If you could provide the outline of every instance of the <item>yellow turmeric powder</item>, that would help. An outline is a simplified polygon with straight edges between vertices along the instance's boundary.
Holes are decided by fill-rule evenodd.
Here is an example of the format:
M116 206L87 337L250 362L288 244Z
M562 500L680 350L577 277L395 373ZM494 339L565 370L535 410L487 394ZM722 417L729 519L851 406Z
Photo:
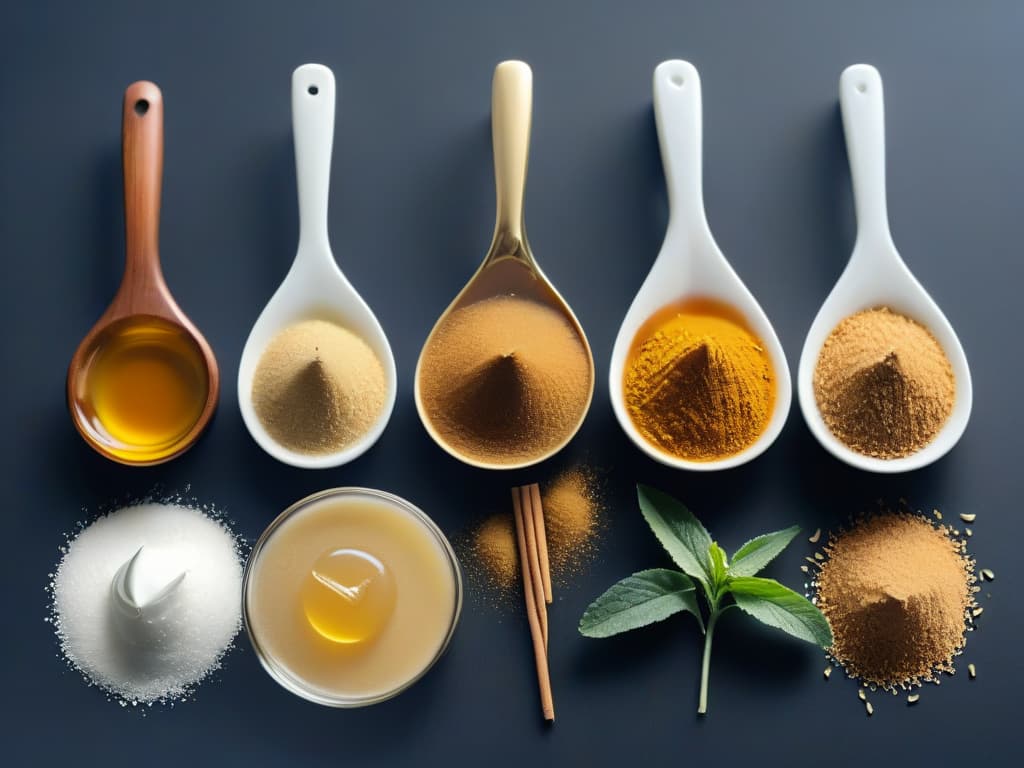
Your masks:
M736 454L753 444L765 429L771 417L775 401L774 375L769 356L757 336L747 329L742 317L728 305L709 299L692 299L660 309L642 326L635 337L625 365L624 388L626 408L635 427L652 444L675 457L696 461L712 461Z

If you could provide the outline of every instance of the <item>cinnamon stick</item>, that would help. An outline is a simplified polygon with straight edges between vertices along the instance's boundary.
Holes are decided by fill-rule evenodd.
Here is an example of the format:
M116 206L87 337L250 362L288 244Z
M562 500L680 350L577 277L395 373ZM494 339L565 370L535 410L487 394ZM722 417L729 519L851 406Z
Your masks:
M533 483L529 487L531 497L538 556L542 581L545 602L550 605L553 600L550 572L550 567L547 543L546 529L539 484Z
M516 534L521 567L527 618L531 633L539 688L542 712L544 720L554 721L554 710L545 642L541 631L538 608L536 601L531 569L526 566L528 559L526 528L520 494L517 488L512 491Z
M527 550L527 561L521 561L522 567L530 570L535 603L546 650L548 646L548 630L547 611L538 551L538 538L535 528L535 517L532 506L532 499L528 486L522 486L512 491L520 495Z

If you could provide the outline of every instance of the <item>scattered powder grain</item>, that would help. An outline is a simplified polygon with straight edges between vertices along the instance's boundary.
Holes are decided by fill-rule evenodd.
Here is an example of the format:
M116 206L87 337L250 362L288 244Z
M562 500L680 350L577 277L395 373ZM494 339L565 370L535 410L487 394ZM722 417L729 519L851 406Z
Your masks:
M952 538L950 529L935 525L920 515L900 512L880 514L856 520L852 527L831 536L825 548L826 556L814 583L817 604L830 623L835 641L829 652L853 677L888 690L935 680L938 672L953 672L953 660L965 646L970 611L974 606L974 564L967 554L963 542Z
M462 455L498 466L533 460L556 449L573 433L588 409L593 385L593 364L577 331L557 310L517 296L503 295L473 303L448 315L432 333L422 353L418 371L417 390L426 420L443 442Z
M814 372L813 383L817 404L827 426L840 441L859 453L885 459L899 458L915 453L932 441L949 418L955 401L956 387L951 364L935 337L922 324L884 307L862 311L846 318L835 327L823 345Z
M623 386L625 405L632 422L645 439L670 455L693 461L712 461L739 453L754 443L766 429L773 412L776 394L772 363L762 343L745 325L734 309L716 301L699 299L661 309L637 333L624 369Z
M53 621L65 658L91 682L126 704L172 702L187 697L197 683L219 667L221 659L241 627L240 615L242 570L239 542L224 524L191 507L159 503L138 503L107 514L80 530L65 549L51 585ZM151 567L143 584L162 572L185 575L173 595L174 603L154 603L125 619L112 595L112 585L122 566L142 548ZM169 582L162 579L149 585L155 589Z
M308 320L287 327L273 338L260 358L253 378L252 403L260 421L273 439L290 450L311 455L334 453L357 441L376 423L384 407L387 391L385 372L379 359L364 340L346 328L324 320Z
M565 471L548 484L542 485L542 498L552 579L563 587L571 577L580 573L595 554L603 523L604 505L601 480L589 467L575 467ZM508 511L490 516L473 529L460 545L470 570L488 588L503 598L515 594L519 587L518 553L512 514Z

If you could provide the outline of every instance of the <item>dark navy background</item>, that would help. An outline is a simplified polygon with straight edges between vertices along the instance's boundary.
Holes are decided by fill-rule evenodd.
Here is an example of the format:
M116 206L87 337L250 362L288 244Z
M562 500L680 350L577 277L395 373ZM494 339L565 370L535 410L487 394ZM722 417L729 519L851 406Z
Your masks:
M0 245L3 255L3 387L8 437L2 449L4 682L0 750L6 765L515 765L764 763L771 764L1007 764L1019 739L1021 526L1020 494L1022 237L1024 6L1014 2L515 2L239 2L7 2L0 14ZM608 468L612 530L594 571L559 593L551 614L551 668L559 722L551 729L540 722L528 632L520 614L497 612L472 590L449 654L421 683L392 702L357 712L323 709L289 695L262 672L245 638L194 701L142 717L107 701L62 663L46 614L45 587L65 531L103 504L162 485L224 508L250 542L289 503L319 488L351 484L379 487L408 497L454 536L480 515L506 506L511 484L545 479L579 459ZM719 244L773 319L794 370L806 330L853 248L854 220L836 93L841 69L862 60L880 68L886 91L890 215L897 247L960 332L974 372L976 399L972 422L957 449L931 468L900 477L872 476L837 463L813 441L796 406L776 446L741 470L702 475L667 470L644 457L623 436L607 403L607 364L617 327L660 246L667 210L651 105L652 69L673 56L692 60L704 81L706 203ZM575 624L589 600L622 575L668 562L636 510L632 486L640 479L687 501L730 552L749 536L791 524L828 528L881 497L978 515L971 549L998 577L956 677L924 691L917 707L878 693L871 720L841 674L822 682L822 653L731 613L717 633L709 717L696 718L700 636L688 617L607 642L579 638ZM578 313L593 345L600 378L592 409L580 434L560 456L535 469L503 475L463 467L430 442L414 412L411 373L431 324L479 263L489 241L494 209L489 117L493 65L516 56L533 66L535 106L526 212L531 242L542 265ZM247 331L291 263L297 232L290 108L290 71L310 60L331 66L340 82L329 223L335 254L390 336L400 370L399 399L389 427L373 451L340 470L301 471L278 464L259 449L244 429L235 400L236 370ZM119 131L123 88L143 77L161 85L166 103L166 144L161 247L167 283L219 355L223 383L218 415L202 442L180 459L153 469L124 468L98 457L74 432L64 405L64 367L116 289L123 261ZM809 545L803 536L768 572L797 587Z

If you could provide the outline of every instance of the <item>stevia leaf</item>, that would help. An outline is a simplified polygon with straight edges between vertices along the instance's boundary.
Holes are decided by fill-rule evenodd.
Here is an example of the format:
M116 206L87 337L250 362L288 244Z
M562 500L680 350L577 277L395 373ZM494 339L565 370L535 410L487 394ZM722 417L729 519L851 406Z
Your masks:
M807 599L774 580L756 577L734 577L729 580L728 590L733 596L738 607L763 623L780 629L795 637L825 648L831 646L833 640L828 622L819 610Z
M608 637L660 621L682 611L688 611L696 617L703 632L703 624L696 598L696 588L692 580L683 573L667 569L652 569L636 573L620 581L591 603L580 620L579 631L584 636L598 638Z
M714 582L716 589L725 583L728 571L727 557L725 552L716 542L712 542L709 548L709 555L712 563L712 567Z
M792 526L788 528L759 536L747 542L733 555L731 564L729 568L730 574L734 576L753 576L761 570L788 546L793 539L800 531L799 526Z
M638 485L638 499L641 512L659 541L679 567L688 575L699 580L709 594L714 581L714 573L709 551L712 541L707 531L697 519L682 503L662 492L644 485Z

